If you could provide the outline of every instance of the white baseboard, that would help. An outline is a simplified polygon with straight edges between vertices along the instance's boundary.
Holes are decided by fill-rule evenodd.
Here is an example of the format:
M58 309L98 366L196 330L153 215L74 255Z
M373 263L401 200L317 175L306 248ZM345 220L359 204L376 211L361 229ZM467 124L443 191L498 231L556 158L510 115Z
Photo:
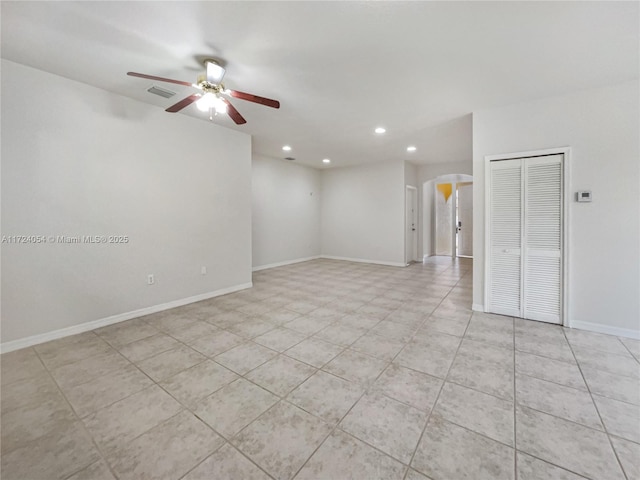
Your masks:
M404 267L408 265L404 263L380 261L374 260L344 257L325 255L321 255L320 258L326 259L346 261L352 262L363 263L375 264L389 266Z
M617 336L622 337L636 339L640 339L640 331L638 330L619 328L606 325L580 321L570 321L568 327L572 328Z
M0 353L5 353L43 343L49 341L85 332L124 321L193 303L253 287L252 281L248 283L242 284L173 301L111 316L96 320L83 323L41 334L31 336L16 340L3 343L0 344Z
M640 331L636 330L619 328L606 325L579 321L570 321L567 327L572 328L606 334L622 337L636 339L640 339ZM480 304L472 304L472 311L484 312L484 306Z
M294 259L265 265L254 267L252 269L253 272L259 271L272 268L298 263L304 262L321 258L321 256L317 255L319 256L314 256Z

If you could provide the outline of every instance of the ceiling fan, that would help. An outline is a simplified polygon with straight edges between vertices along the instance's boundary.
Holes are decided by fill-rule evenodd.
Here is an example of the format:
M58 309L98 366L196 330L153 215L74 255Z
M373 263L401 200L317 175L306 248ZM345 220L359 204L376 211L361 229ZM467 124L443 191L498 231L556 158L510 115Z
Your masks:
M216 61L212 59L207 59L203 61L207 74L199 76L195 84L184 81L176 80L134 72L127 72L127 75L142 78L181 85L194 87L202 91L199 93L194 93L166 109L167 112L175 113L195 102L200 110L209 112L209 119L212 120L214 115L227 113L237 125L246 123L245 119L224 95L256 103L274 108L280 108L279 101L239 91L226 89L221 82L226 70Z

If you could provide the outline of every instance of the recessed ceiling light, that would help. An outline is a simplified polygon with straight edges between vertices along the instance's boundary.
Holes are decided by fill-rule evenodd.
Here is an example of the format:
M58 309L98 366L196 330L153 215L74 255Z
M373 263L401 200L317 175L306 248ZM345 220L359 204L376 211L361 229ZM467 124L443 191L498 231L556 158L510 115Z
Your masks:
M382 134L386 132L386 129L382 127L378 127L373 131L378 134Z
M285 151L290 151L292 150L291 146L287 145L286 145L282 147L282 150Z
M414 146L408 146L407 148L407 152L414 152L418 149Z
M331 163L331 160L327 158L326 158L321 161L326 164L327 164Z

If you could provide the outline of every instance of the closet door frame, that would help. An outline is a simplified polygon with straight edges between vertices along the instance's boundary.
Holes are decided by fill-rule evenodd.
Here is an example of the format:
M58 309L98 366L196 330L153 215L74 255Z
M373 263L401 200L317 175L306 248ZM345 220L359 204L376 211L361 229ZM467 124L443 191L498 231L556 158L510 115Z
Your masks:
M489 305L488 298L491 262L491 240L490 236L491 214L491 161L521 159L559 154L563 155L562 168L563 181L562 242L562 284L561 299L562 303L561 316L561 325L571 328L569 300L570 230L569 206L572 201L570 187L571 147L558 147L548 149L491 155L484 156L485 168L485 173L484 244L484 311L488 312Z

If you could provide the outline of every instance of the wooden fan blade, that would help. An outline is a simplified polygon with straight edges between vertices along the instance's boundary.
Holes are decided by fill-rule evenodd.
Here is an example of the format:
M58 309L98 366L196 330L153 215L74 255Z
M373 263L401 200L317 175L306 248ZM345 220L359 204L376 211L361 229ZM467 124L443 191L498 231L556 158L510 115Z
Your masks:
M191 83L182 81L176 80L155 76L149 75L133 72L127 72L127 75L142 78L170 83L187 86L193 86Z
M175 104L167 108L165 111L172 113L176 113L196 101L200 98L200 94L194 94L187 97Z
M237 110L227 99L223 98L221 98L223 101L227 106L227 113L234 122L239 125L241 124L245 124L247 122L244 118Z
M226 91L233 97L271 107L276 109L280 107L280 101L274 100L243 92L231 90Z

